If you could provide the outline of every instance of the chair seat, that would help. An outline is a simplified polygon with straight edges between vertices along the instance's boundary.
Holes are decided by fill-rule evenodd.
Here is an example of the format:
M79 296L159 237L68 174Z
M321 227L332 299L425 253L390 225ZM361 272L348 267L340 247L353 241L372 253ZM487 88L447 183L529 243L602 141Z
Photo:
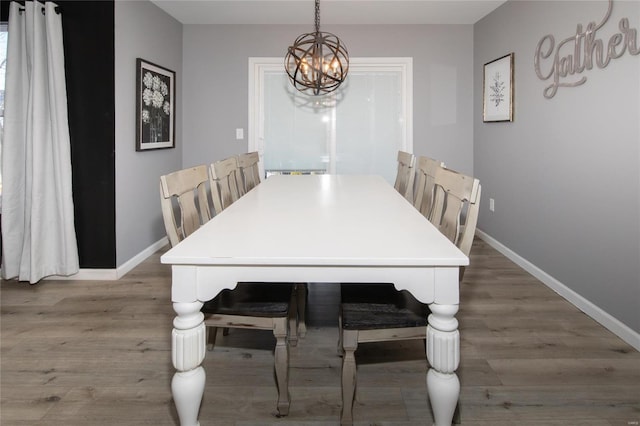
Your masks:
M398 307L392 304L382 303L344 303L341 305L342 313L342 327L347 330L366 330L379 329L402 328L425 326L427 325L427 317L419 315L406 308Z
M397 291L393 284L380 283L382 284L341 284L341 313L343 329L352 330L361 330L384 329L427 326L427 317L430 312L428 306L417 301L412 295L405 291Z
M231 290L227 289L223 290L216 298L204 303L201 311L206 314L218 314L261 317L268 318L287 317L293 289L293 285L289 284L284 284L238 283L235 289Z

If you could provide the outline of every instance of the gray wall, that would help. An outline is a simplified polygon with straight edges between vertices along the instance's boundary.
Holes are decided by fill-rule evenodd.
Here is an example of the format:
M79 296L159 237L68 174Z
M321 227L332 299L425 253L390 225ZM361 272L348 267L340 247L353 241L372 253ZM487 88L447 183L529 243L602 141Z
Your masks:
M159 176L182 167L182 25L149 1L115 1L115 96L116 198L116 240L117 266L121 265L166 235L162 219L159 197ZM135 152L135 115L136 61L138 57L172 70L176 72L177 95L176 114L176 148L142 152Z
M474 169L483 186L479 228L636 332L640 332L640 166L640 56L625 55L613 61L604 69L596 68L583 72L587 83L575 88L560 88L553 99L544 99L542 91L550 82L541 80L535 75L533 58L537 43L545 34L553 34L557 42L575 34L577 23L601 22L607 7L607 1L563 2L509 1L474 26ZM482 123L482 64L509 53L515 52L515 121L511 123ZM621 17L628 17L633 28L640 28L640 3L615 0L611 18L596 34L606 43L617 28ZM495 198L495 213L488 210L489 198Z
M473 126L472 122L473 54L473 27L469 25L431 25L389 26L326 25L321 30L335 33L345 42L352 57L413 57L414 117L414 153L440 158L450 166L469 173L473 173ZM284 57L287 48L299 34L313 30L311 22L305 26L227 25L185 25L183 54L184 132L183 166L189 166L206 163L246 151L247 140L235 141L235 129L248 127L248 57Z

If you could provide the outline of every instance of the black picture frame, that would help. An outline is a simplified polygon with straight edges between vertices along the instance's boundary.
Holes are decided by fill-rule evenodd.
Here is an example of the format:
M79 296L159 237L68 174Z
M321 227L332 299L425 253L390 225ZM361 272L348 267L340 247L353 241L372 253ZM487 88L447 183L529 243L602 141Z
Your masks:
M137 57L136 64L136 151L142 151L171 148L175 148L175 133L176 73L166 68Z
M483 73L483 122L513 122L514 82L514 52L504 56L484 64Z

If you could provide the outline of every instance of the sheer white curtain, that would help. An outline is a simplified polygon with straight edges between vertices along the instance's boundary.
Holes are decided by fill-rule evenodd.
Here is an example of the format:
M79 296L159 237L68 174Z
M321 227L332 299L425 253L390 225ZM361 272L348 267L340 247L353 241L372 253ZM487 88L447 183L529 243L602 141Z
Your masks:
M3 191L2 196L2 277L8 279L13 278L34 283L49 275L69 275L78 272L79 266L74 221L71 179L70 145L67 114L67 105L61 16L57 13L55 4L50 2L44 4L27 0L23 6L13 1L10 6L5 99L5 125L2 152Z

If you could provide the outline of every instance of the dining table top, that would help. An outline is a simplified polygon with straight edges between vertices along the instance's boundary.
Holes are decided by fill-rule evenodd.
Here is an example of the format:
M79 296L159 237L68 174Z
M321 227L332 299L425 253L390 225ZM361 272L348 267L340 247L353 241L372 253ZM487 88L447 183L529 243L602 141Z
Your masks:
M161 256L162 263L176 265L222 266L245 265L259 266L272 265L307 266L446 267L468 265L469 259L383 178L375 175L275 175L268 178L216 216L187 238Z

